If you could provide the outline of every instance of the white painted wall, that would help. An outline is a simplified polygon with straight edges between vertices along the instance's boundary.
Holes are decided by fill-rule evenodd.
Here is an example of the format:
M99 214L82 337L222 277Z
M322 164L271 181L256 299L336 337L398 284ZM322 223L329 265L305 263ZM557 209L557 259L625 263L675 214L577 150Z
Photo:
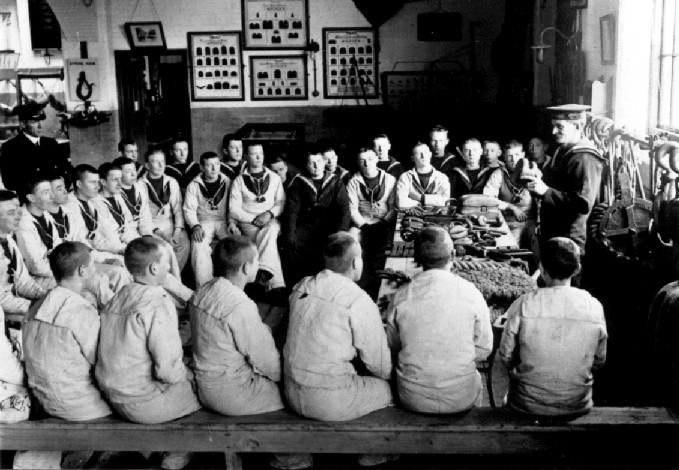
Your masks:
M379 29L381 46L379 71L393 70L395 62L403 62L397 70L420 70L424 65L411 62L444 59L459 48L469 43L469 21L477 21L481 23L477 31L477 62L486 83L485 96L490 102L495 96L495 78L490 68L490 51L492 42L499 32L504 14L504 0L431 0L406 4L400 12ZM167 47L171 49L185 49L187 45L186 33L190 31L210 31L241 30L241 0L104 0L97 0L91 8L96 7L99 24L99 43L90 43L90 57L100 58L102 83L100 109L117 109L113 50L129 50L123 24L131 21L162 21ZM254 55L284 55L302 51L244 51L243 58L246 101L242 102L191 102L192 108L247 107L270 107L352 105L359 104L357 99L323 99L322 52L317 53L318 69L317 82L321 92L320 97L309 97L308 101L268 102L250 102L249 97L249 56ZM365 27L369 24L351 0L309 0L310 38L321 44L323 27ZM436 11L440 4L445 11L460 11L463 16L463 40L459 42L418 42L416 36L416 19L418 13ZM64 55L68 58L80 56L77 42L64 41ZM309 76L309 88L312 89L313 76ZM382 99L376 99L371 104L380 104ZM309 74L312 74L312 65L309 61ZM469 65L463 59L463 67Z

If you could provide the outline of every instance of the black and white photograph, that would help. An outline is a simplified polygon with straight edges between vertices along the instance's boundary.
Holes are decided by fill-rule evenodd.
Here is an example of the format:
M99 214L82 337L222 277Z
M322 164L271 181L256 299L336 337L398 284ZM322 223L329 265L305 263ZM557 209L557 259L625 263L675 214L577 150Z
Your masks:
M0 0L0 469L315 470L679 470L679 0Z

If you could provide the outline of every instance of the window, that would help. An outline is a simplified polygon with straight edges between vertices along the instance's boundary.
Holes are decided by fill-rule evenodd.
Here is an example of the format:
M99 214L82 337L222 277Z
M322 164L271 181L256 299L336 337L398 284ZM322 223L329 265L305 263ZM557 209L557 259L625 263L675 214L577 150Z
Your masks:
M679 132L679 0L656 0L655 5L653 52L653 72L652 105L655 109L651 116L655 116L656 126L661 129L674 132Z

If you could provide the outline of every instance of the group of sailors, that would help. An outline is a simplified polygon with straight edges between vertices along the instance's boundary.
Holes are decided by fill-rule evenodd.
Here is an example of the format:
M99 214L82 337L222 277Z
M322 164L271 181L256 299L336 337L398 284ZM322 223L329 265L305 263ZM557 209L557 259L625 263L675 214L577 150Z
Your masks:
M23 329L0 337L1 364L0 422L27 419L31 394L50 415L77 422L114 414L138 423L157 423L176 419L203 407L228 415L255 414L288 407L306 417L331 421L352 419L394 404L422 413L452 413L466 410L481 403L482 385L474 360L487 358L493 343L488 309L478 289L450 272L453 244L446 230L428 226L414 237L415 260L424 271L397 291L383 315L365 288L364 266L375 264L377 249L389 239L398 209L420 205L443 206L469 192L491 194L503 200L503 209L518 225L535 216L534 199L541 201L541 268L546 287L522 297L511 308L499 352L512 377L506 403L517 411L538 415L575 417L591 408L592 369L604 364L607 333L601 305L585 291L569 286L580 271L584 242L578 237L580 225L593 203L592 189L600 179L601 163L582 137L582 110L556 109L553 124L559 149L549 162L542 154L542 171L516 173L517 163L524 158L522 145L514 140L503 147L504 163L498 162L499 144L466 139L458 157L447 152L447 130L438 126L430 131L430 143L418 142L410 148L414 169L406 170L389 152L389 137L380 135L357 153L359 172L352 176L339 165L333 148L311 150L299 174L280 157L266 166L263 145L244 142L234 134L223 137L223 158L215 152L203 152L197 164L189 160L188 143L180 139L172 145L172 165L160 149L149 150L140 169L135 142L121 141L119 158L95 168L85 163L72 169L73 193L67 191L70 175L35 149L28 159L41 167L24 173L3 149L0 164L6 189L0 191L0 262L0 306L6 315L22 319ZM289 322L282 354L245 288L259 284L272 302L289 304ZM19 452L14 468L58 468L61 453ZM184 365L177 310L190 312L192 365ZM311 467L311 455L280 455L271 464L283 469ZM163 456L162 468L184 468L191 455L172 453ZM195 291L182 283L182 271L189 262L195 277ZM360 458L361 465L377 465L395 456L371 455ZM546 342L540 331L555 328L564 338ZM21 135L39 149L44 138L30 139L31 127L26 124ZM545 313L545 305L562 305ZM22 351L25 369L16 351Z

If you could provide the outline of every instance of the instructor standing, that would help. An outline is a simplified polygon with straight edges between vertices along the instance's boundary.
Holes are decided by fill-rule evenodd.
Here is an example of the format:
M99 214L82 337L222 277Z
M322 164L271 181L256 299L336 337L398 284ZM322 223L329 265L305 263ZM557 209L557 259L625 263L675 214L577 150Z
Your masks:
M584 137L584 131L588 106L578 105L564 105L547 108L552 114L552 131L556 142L559 146L550 162L544 166L542 179L534 178L526 187L541 200L539 238L541 244L554 237L566 237L571 239L580 247L581 259L584 255L586 236L586 221L598 198L604 161L603 157L590 140Z
M19 134L6 142L1 148L0 163L0 170L3 183L7 189L22 193L26 191L28 181L40 176L47 177L54 175L64 176L65 181L70 182L72 167L67 155L63 153L55 139L41 136L42 128L41 121L45 120L44 106L33 101L23 105L19 105L14 108L14 114L18 116L21 126L21 130Z

